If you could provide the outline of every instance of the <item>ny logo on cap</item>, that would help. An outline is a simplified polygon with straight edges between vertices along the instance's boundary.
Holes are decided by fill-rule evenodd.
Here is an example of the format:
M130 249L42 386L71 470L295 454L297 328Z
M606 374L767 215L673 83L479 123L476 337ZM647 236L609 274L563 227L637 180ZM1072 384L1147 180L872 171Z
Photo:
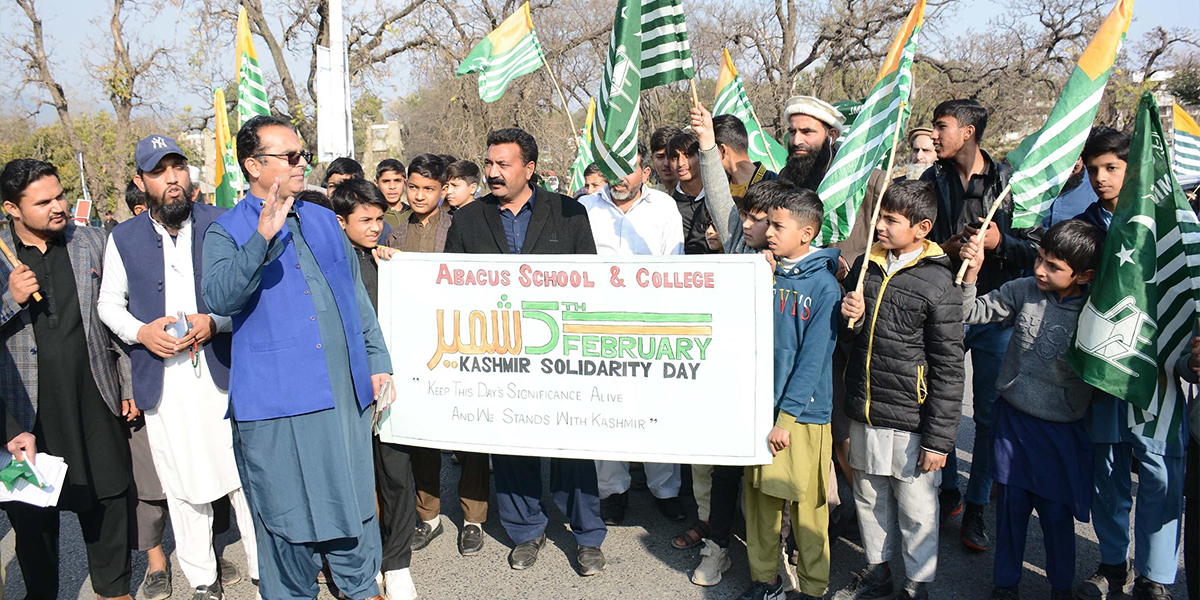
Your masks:
M152 147L155 148L166 148L167 146L166 141L161 137L157 136L151 139Z

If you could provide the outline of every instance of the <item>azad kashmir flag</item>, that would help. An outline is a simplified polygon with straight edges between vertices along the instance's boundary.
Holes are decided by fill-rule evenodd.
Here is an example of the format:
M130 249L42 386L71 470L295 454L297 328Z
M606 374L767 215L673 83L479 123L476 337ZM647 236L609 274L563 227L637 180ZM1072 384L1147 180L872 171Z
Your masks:
M1176 179L1183 186L1192 186L1200 183L1200 127L1194 119L1177 103L1173 103L1174 141L1174 151L1172 165Z
M239 124L239 128L253 116L270 114L267 95L262 74L252 40L245 8L241 5L237 24L235 69L238 77L237 91L238 97L237 109Z
M216 187L214 193L216 206L227 208L233 207L239 199L239 195L243 188L244 182L240 168L237 163L235 150L229 130L226 112L226 103L223 88L214 88L215 133L216 159L215 163L214 180Z
M570 189L572 193L577 192L583 188L585 183L585 171L588 165L595 161L591 150L592 124L596 108L595 98L591 98L585 120L585 127L583 135L578 141L578 149L577 156L571 168L570 177Z
M1119 0L1078 60L1043 128L1027 138L1006 157L1015 169L1010 181L1013 206L1013 228L1028 228L1039 224L1071 174L1090 131L1115 59L1131 22L1133 0Z
M743 123L748 133L749 147L749 155L752 161L761 162L777 174L786 163L787 151L783 146L764 132L747 95L744 85L733 63L729 51L725 49L722 55L722 61L717 84L717 92L712 111L714 115L734 115Z
M1186 398L1173 369L1179 354L1188 349L1200 306L1200 225L1171 171L1162 127L1153 95L1147 91L1142 97L1137 113L1125 179L1111 223L1099 269L1079 319L1076 334L1066 360L1084 381L1128 403L1133 432L1158 440L1175 441L1185 414Z
M813 243L817 245L826 245L844 240L848 237L865 196L867 183L872 172L882 161L890 150L895 131L902 127L909 112L907 106L912 84L911 69L926 4L925 0L919 0L910 12L891 47L874 85L817 190L825 209L825 216L821 230Z
M597 108L591 123L592 130L590 147L595 161L609 180L621 179L632 173L635 167L641 90L695 77L683 12L678 0L618 0Z
M544 65L545 60L541 45L533 28L529 5L527 1L475 46L456 71L457 77L479 71L478 85L480 98L486 102L493 102L501 98L509 83L519 77L533 72Z

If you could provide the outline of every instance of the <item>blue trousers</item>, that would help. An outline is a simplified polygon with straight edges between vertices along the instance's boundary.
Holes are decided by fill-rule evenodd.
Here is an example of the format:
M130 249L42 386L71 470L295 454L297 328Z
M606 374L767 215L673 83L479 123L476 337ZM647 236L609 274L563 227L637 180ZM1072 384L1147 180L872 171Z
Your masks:
M500 520L509 536L517 545L535 539L544 533L548 520L541 503L542 488L541 469L541 457L512 456L496 454L492 456L493 472ZM554 503L568 518L578 546L600 547L608 529L600 517L600 503L595 462L591 460L565 459L553 458L551 462L550 486Z
M1012 333L1012 327L1004 327L997 323L966 326L963 348L971 352L973 379L972 386L975 433L973 455L965 501L981 506L989 504L992 483L991 472L992 443L991 438L991 414L993 405L998 395L996 384L1001 364ZM943 470L942 490L957 489L959 480L956 450L949 453L946 466Z
M1167 456L1149 452L1137 435L1129 435L1126 442L1114 444L1095 444L1095 468L1092 519L1099 542L1102 562L1109 565L1121 564L1128 559L1130 542L1130 512L1133 507L1131 472L1132 461L1137 459L1139 480L1134 528L1134 569L1141 575L1151 580L1168 586L1174 583L1177 571L1186 458L1182 456Z
M254 523L259 555L260 593L265 600L311 600L317 597L319 590L316 580L322 568L322 558L329 562L334 582L339 590L350 600L363 600L380 594L375 577L381 566L380 546L380 529L374 516L362 525L362 534L356 538L342 538L314 543L294 544L271 534L255 512Z
M1072 590L1075 571L1075 536L1074 519L1070 506L1044 498L1018 486L998 484L996 513L997 517L993 585L1004 587L1016 587L1021 579L1029 520L1033 510L1037 511L1042 530L1046 554L1046 573L1053 590Z

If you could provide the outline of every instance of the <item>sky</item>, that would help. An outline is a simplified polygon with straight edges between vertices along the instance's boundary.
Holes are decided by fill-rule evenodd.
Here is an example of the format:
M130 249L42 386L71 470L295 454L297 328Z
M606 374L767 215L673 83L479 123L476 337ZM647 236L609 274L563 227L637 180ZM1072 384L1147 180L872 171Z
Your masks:
M38 6L56 76L68 91L68 100L76 106L95 106L108 109L108 101L88 76L89 66L85 57L93 54L93 45L105 46L109 4L92 0L42 0ZM1136 0L1134 7L1134 18L1127 40L1134 41L1156 26L1172 27L1181 26L1200 32L1200 3L1190 0ZM189 38L190 21L181 21L179 9L168 4L167 9L150 19L131 19L126 28L131 37L153 40L177 39L184 45ZM965 0L955 12L944 19L939 29L928 31L933 36L951 36L957 31L968 28L983 29L989 20L1002 14L1006 7L993 0ZM22 13L10 5L0 12L0 31L27 31L29 24ZM402 62L391 81L384 82L379 91L384 97L409 92ZM178 107L191 106L193 110L205 110L212 99L187 95L177 100ZM256 46L265 71L274 71L263 43L259 40ZM307 61L298 61L292 67L293 74L302 82L307 72ZM52 122L56 117L51 109L43 108L38 119L39 123ZM0 65L0 74L11 74L12 65ZM231 46L227 51L232 72L233 50ZM353 5L355 0L346 0L347 5ZM135 57L139 51L133 46Z

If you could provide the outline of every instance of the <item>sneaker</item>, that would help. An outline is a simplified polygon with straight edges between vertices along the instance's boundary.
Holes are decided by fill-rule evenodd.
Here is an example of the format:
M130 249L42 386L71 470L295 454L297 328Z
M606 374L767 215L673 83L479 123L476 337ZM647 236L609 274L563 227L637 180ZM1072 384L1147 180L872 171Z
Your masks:
M172 579L169 569L147 573L141 587L141 591L140 596L145 600L164 600L170 596L172 592Z
M1108 598L1109 594L1115 592L1128 593L1134 581L1134 573L1127 561L1117 565L1100 564L1095 574L1079 584L1075 589L1074 596L1079 600L1102 600Z
M1171 600L1172 596L1164 585L1141 576L1135 582L1132 594L1132 600Z
M908 581L895 600L929 600L928 584L923 582L914 582Z
M627 493L613 494L600 500L600 514L601 518L606 525L613 526L618 525L624 520L628 498Z
M219 579L211 585L197 587L193 595L192 600L223 600L223 590Z
M1020 595L1018 587L1014 586L995 586L992 591L991 600L1020 600Z
M414 535L411 544L411 550L415 552L427 547L433 540L444 532L444 528L441 521L440 517L438 517L437 526L432 526L423 521L418 521Z
M759 582L755 582L753 586L740 595L737 600L785 600L786 596L783 590L782 581L778 579L775 584L771 584Z
M576 558L578 563L580 576L587 577L598 574L607 568L607 562L600 547L595 547L579 546L577 550Z
M386 600L415 600L417 596L415 585L411 576L410 569L404 568L383 573L384 584L381 590L382 597Z
M967 503L963 512L962 523L960 531L962 543L969 549L978 552L987 551L991 543L985 531L984 510L985 506Z
M950 517L960 514L963 510L962 494L957 488L949 490L939 493L939 517L940 525L944 525Z
M242 581L243 577L240 571L236 565L222 556L218 556L218 575L223 589L234 585Z
M834 596L834 600L868 600L889 597L894 593L894 587L888 563L882 563L868 566L854 576L854 581L846 588L837 592Z
M731 560L728 554L728 550L720 548L716 543L709 539L703 539L703 547L700 552L701 562L691 576L691 580L694 584L707 587L717 585L722 579L723 573L731 567Z
M460 533L459 540L459 551L462 556L473 556L479 553L482 549L484 545L484 536L481 527L475 524L466 524Z

